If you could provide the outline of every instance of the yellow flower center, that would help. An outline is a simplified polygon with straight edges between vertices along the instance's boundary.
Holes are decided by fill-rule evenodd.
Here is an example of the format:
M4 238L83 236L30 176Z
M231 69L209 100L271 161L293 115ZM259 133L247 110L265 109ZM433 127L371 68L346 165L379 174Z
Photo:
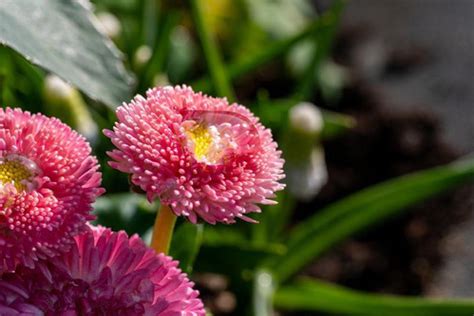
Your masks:
M188 140L192 143L193 150L195 157L198 161L204 160L209 153L212 146L213 141L213 137L209 131L205 126L199 124L194 127L187 131Z
M222 163L225 155L228 149L236 146L226 133L222 133L217 126L211 124L203 123L189 122L185 128L187 139L187 148L193 153L196 160L204 163L213 165Z
M209 111L205 110L199 111L188 111L184 116L184 120L182 124L186 137L186 147L193 155L195 159L199 162L211 165L223 164L232 153L242 153L249 148L249 141L258 138L258 132L255 126L242 115L236 113L224 111Z
M15 157L12 159L0 159L0 188L7 184L11 184L19 191L23 191L27 189L28 184L32 178L35 174L36 166L33 162L25 158L19 158Z

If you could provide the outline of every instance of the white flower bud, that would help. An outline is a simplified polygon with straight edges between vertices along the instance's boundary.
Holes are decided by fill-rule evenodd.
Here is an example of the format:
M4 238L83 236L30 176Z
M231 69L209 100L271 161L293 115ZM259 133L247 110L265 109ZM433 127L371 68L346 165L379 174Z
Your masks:
M134 64L137 69L139 69L146 65L152 56L152 51L150 47L146 45L141 45L136 51L134 55Z
M120 36L122 29L121 23L120 22L116 16L108 12L101 12L96 15L96 16L100 23L101 28L103 33L110 38L114 40L118 38Z
M320 133L323 127L323 122L322 115L320 111L314 104L307 102L302 102L291 108L289 112L289 119L292 129L296 129L309 135L314 135Z
M50 98L66 99L74 93L74 88L57 76L55 75L48 75L45 79L45 90L49 95Z
M287 177L286 180L289 190L297 199L308 200L314 197L320 190L327 180L327 173L324 156L324 152L319 143L319 139L324 126L324 123L321 112L313 103L303 102L296 105L290 109L288 127L283 144L285 160L286 160L285 168Z

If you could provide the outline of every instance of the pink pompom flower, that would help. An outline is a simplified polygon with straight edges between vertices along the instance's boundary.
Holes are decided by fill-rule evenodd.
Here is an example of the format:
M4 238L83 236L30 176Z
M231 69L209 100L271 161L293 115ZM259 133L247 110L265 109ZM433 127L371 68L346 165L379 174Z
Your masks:
M202 302L198 297L199 292L193 289L193 284L177 266L178 262L163 254L158 254L147 246L135 235L129 238L124 231L116 233L101 227L90 227L89 230L75 237L75 243L70 252L48 261L38 261L35 270L19 265L14 273L4 273L0 278L0 315L134 315L187 316L204 316L205 312Z
M84 229L86 221L94 217L90 216L91 204L103 191L100 187L101 174L97 171L99 167L96 158L91 156L91 149L83 137L55 118L49 118L39 114L32 114L16 109L0 109L0 272L14 269L18 263L31 268L38 259L53 256L67 250L73 242L73 237Z
M175 214L187 216L191 222L196 223L199 217L212 224L217 222L232 223L238 218L250 221L254 221L244 214L261 211L257 204L273 204L274 193L285 186L278 182L284 177L282 169L284 162L271 134L247 108L235 103L229 105L226 99L209 97L184 86L149 89L146 99L137 95L131 102L118 108L117 113L118 120L112 131L104 130L105 135L110 138L117 149L108 153L113 160L109 165L123 172L131 174L131 182L145 191L149 200L160 199L162 204L169 205Z

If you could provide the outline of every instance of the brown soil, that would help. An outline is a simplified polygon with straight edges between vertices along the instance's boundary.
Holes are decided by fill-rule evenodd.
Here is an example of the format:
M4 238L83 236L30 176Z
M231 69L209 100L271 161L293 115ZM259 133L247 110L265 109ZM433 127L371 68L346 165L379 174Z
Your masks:
M299 221L326 205L361 189L385 180L411 172L447 163L456 159L458 155L455 149L442 142L440 124L432 114L415 109L409 112L395 112L390 110L371 87L358 84L346 91L339 109L357 118L358 125L353 131L325 145L329 176L329 181L314 201L298 206L295 221ZM346 242L327 254L305 269L304 274L338 283L361 290L412 295L422 294L427 288L442 260L441 249L441 241L453 227L464 220L470 213L464 202L469 192L465 188L431 199L412 208L405 214L398 218L390 220Z

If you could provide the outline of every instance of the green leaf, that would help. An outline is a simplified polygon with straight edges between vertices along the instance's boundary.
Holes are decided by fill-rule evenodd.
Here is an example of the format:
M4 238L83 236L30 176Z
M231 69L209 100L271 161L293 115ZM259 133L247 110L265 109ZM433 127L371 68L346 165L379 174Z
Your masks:
M228 226L210 226L206 227L204 234L204 239L203 243L207 245L219 246L220 245L244 245L250 242L244 232L238 227L239 223L234 224L236 225Z
M408 316L464 316L471 315L474 311L474 300L453 300L431 299L385 295L369 294L348 289L338 286L315 280L303 279L294 284L282 287L276 293L274 299L276 307L286 310L299 310L318 311L349 315L378 315L397 316L401 315Z
M121 55L112 42L99 32L95 24L95 19L91 11L77 1L45 0L32 1L26 0L2 0L0 4L0 44L8 46L21 54L31 62L40 66L56 74L80 89L90 97L103 102L112 108L129 99L132 80L125 70L121 60Z
M412 205L436 194L459 185L474 178L474 159L471 158L428 170L419 172L393 179L363 190L326 207L296 227L290 235L288 242L288 253L282 258L270 263L278 280L284 281L316 257L351 235L405 210Z
M261 0L257 1L251 0L245 0L246 6L252 21L261 27L273 37L277 38L295 34L307 25L308 21L316 17L316 10L309 0L293 0L289 1L285 0Z
M315 80L315 74L322 61L327 58L331 51L333 40L339 23L340 17L343 11L345 1L341 0L333 1L331 8L320 18L320 23L326 25L325 29L319 32L316 32L313 38L314 49L312 58L306 68L304 76L302 77L296 92L296 97L302 100L307 100L311 99L313 92L313 88Z
M156 215L156 211L159 207L157 202L152 204L149 203L144 196L132 193L120 193L118 194L110 194L98 198L94 205L94 212L97 217L95 224L99 224L113 229L114 230L124 230L130 234L137 233L142 235L153 225Z
M255 215L254 217L260 224L250 226L252 229L252 243L257 244L264 245L272 241L281 240L282 233L288 224L296 202L291 195L284 192L278 192L276 197L277 205L268 205L263 207L261 213Z
M285 248L278 244L258 245L252 245L248 242L245 244L237 244L203 245L198 255L195 265L194 270L201 272L210 272L223 274L228 276L234 280L240 280L247 274L250 279L256 268L269 256L280 256L284 253Z
M216 43L212 37L207 25L204 20L205 13L202 5L202 1L196 0L190 0L194 23L202 45L204 56L208 65L209 70L212 82L216 91L219 96L228 98L231 102L235 100L235 96L231 84L228 79L227 73L223 63L222 58Z
M153 85L153 81L155 76L163 73L164 72L166 60L169 52L171 41L171 33L173 29L176 25L180 16L176 11L166 12L167 13L162 15L161 21L161 25L158 39L156 41L155 46L153 49L153 53L150 59L145 68L144 78L141 83L141 90L145 91L148 87Z
M288 118L288 113L291 107L297 104L298 101L291 99L276 99L272 100L259 100L256 104L254 111L264 125L269 128L276 131L281 130L283 126L286 126ZM353 128L357 123L353 117L343 114L323 109L320 109L323 118L324 124L321 137L323 139L329 139L340 135L349 129Z
M324 139L330 139L337 136L341 135L349 129L355 127L356 121L353 117L335 112L330 111L326 110L322 110L321 112L323 116L324 125L321 138Z
M251 55L247 58L239 60L230 64L227 69L227 75L230 80L236 79L249 72L252 71L276 58L285 54L297 43L307 38L316 32L321 31L328 27L328 26L320 22L321 18L314 21L303 30L297 34L286 39L281 40L269 45L265 48L263 48L257 53ZM201 91L209 91L211 85L210 80L207 76L191 84L195 89Z
M203 224L193 224L188 222L184 222L177 228L173 236L170 251L170 255L176 260L178 260L183 271L189 274L192 272L193 265L198 253L201 246L203 235Z

